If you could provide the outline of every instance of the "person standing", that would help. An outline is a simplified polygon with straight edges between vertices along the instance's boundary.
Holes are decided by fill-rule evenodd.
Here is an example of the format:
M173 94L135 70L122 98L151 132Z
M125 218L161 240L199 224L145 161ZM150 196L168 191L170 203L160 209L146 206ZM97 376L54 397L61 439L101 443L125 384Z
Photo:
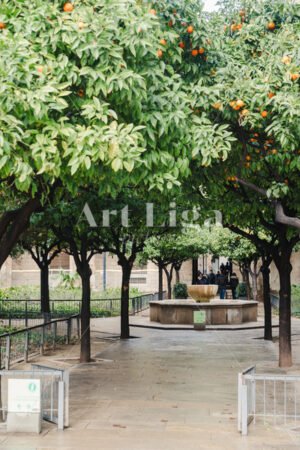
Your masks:
M196 283L197 285L202 284L200 282L203 276L200 270L199 272L198 270L197 275L197 282Z
M202 275L202 277L199 282L198 284L201 285L208 285L209 283L207 277L204 275Z
M237 298L236 294L236 290L238 286L239 282L239 280L236 274L237 273L232 273L231 277L230 278L230 286L232 293L232 298L235 299Z
M212 284L210 285L216 284L216 277L212 269L211 269L209 274L208 277L208 284Z
M226 294L227 278L224 272L225 271L222 271L218 278L219 291L220 299L225 299Z

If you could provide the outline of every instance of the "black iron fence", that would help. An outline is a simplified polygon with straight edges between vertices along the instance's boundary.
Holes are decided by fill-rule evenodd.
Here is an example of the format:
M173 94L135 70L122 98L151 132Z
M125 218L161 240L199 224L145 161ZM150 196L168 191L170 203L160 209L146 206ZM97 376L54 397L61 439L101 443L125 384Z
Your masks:
M50 314L41 314L41 304L39 300L18 300L0 299L0 329L1 327L1 321L3 326L16 327L24 326L26 327L41 324L52 319L67 317L80 314L81 310L81 300L50 300ZM120 316L121 305L121 301L119 297L112 299L91 299L91 318L104 317ZM142 311L149 307L149 302L158 299L158 293L151 293L138 296L130 299L129 304L129 313L133 315Z
M293 316L300 316L300 303L299 298L294 298L292 294L291 305L291 312ZM279 301L280 301L278 293L273 292L272 294L271 292L271 302L272 306L275 310L279 310Z
M60 344L72 344L80 338L80 315L75 315L67 318L58 319L20 330L2 334L0 336L0 369L9 369L12 364L21 361L27 362L31 356L41 354L48 349L53 349Z

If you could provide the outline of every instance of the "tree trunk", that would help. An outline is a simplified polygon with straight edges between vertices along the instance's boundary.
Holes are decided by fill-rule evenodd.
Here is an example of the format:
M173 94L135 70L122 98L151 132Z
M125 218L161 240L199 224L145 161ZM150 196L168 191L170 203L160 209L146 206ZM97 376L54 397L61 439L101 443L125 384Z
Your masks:
M287 248L282 248L278 256L274 260L279 273L280 282L279 303L279 367L290 367L292 363L291 334L291 278L292 266L290 262L291 252Z
M40 266L40 290L41 308L41 312L44 313L49 314L50 312L50 305L49 284L49 266L46 262Z
M158 265L159 282L158 291L159 295L158 296L159 300L163 300L163 265L164 264L160 263Z
M120 339L126 339L130 338L129 317L129 295L130 279L132 267L128 262L123 261L121 264L122 270L122 275L121 298L121 330Z
M243 272L243 276L245 281L247 294L247 299L250 300L251 300L251 290L249 274L249 270L246 268L244 268Z
M198 258L196 258L192 260L192 284L197 284L198 274Z
M24 205L17 210L4 213L0 219L0 269L10 254L15 245L23 232L28 228L30 220L31 215L41 207L40 200L39 198L33 198L28 200Z
M264 312L264 339L267 340L272 340L272 310L270 292L270 273L269 264L265 262L264 262L262 267L261 270L263 278L263 290Z
M173 266L172 266L169 272L167 268L168 267L164 267L164 271L166 275L167 281L167 295L168 299L172 299L172 282Z
M83 267L79 274L81 278L82 286L82 295L81 318L81 337L80 358L80 362L84 363L91 362L90 333L90 307L91 289L90 284L91 270L88 262L86 262Z
M257 261L256 259L253 263L253 271L250 266L249 268L249 272L252 280L252 288L253 300L256 301L257 301L258 294L257 285L257 279L259 275L259 272L257 272Z
M182 264L183 263L173 263L173 268L175 269L176 279L176 283L180 283L180 271Z

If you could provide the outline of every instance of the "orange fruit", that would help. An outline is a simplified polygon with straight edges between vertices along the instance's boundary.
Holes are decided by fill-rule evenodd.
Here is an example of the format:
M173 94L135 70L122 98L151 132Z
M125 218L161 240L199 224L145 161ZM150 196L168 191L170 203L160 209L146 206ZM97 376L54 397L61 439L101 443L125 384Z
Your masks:
M246 158L247 161L251 161L251 156L249 155L247 155Z
M287 65L291 64L292 58L289 56L285 55L285 57L284 55L281 61L283 61L281 62Z
M64 4L63 8L64 12L72 12L74 9L74 5L70 2L68 2Z
M162 50L158 49L160 50L157 50L157 55L160 59L163 55L163 54Z
M271 153L274 155L277 154L277 150L276 149L272 149Z
M246 15L246 11L244 10L240 10L239 13L240 16L242 17Z
M198 54L198 50L197 49L193 49L191 52L192 56L196 57Z
M250 168L251 166L250 162L246 162L245 165L246 168Z
M242 100L238 99L236 102L236 106L240 109L244 107L245 105L245 104Z
M264 118L266 118L268 116L268 112L264 110L264 111L261 112L261 116Z
M231 31L233 32L237 30L236 26L237 25L233 24L231 26Z
M161 39L160 42L160 44L165 46L166 44L167 46L167 41L165 39Z
M232 101L228 104L234 109L236 106L236 101Z
M37 68L37 72L41 74L43 73L44 67L42 66L38 66Z
M184 42L180 41L182 42L179 42L179 47L183 49L185 48L185 46Z
M249 114L249 110L245 109L244 108L241 112L241 115L244 117L248 115Z
M220 110L222 106L223 105L219 102L217 102L213 104L212 107L217 110Z
M156 15L156 10L154 9L150 9L149 12L150 14L155 15Z
M190 25L190 26L187 27L187 33L191 34L192 32L193 34L194 28L194 27Z
M205 52L205 50L202 46L199 50L199 54L204 54Z
M267 25L267 28L270 32L271 31L275 30L276 26L275 22L271 21L273 22L269 22Z
M83 97L84 95L84 90L83 89L79 89L77 93L79 97Z
M236 30L241 30L243 25L241 24L237 24L239 25L236 25L235 29L236 27Z
M275 93L271 92L268 93L268 98L271 99L276 95Z
M6 28L6 24L4 22L0 22L0 29L2 30Z
M294 81L298 80L300 76L298 73L291 73L290 76L291 80Z

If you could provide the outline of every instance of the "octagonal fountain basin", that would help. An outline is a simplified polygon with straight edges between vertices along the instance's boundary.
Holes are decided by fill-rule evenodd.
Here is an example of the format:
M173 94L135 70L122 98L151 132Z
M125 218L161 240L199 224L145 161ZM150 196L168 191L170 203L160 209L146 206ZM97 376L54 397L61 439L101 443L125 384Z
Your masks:
M205 318L206 325L236 325L244 323L257 321L257 312L258 302L253 301L235 300L221 300L213 299L210 303L196 302L192 300L176 300L150 301L150 322L160 322L161 324L194 325L194 311L201 311L205 314Z
M216 297L218 290L218 286L216 285L192 285L188 286L188 294L197 302L202 302L206 303L211 301L210 300Z

